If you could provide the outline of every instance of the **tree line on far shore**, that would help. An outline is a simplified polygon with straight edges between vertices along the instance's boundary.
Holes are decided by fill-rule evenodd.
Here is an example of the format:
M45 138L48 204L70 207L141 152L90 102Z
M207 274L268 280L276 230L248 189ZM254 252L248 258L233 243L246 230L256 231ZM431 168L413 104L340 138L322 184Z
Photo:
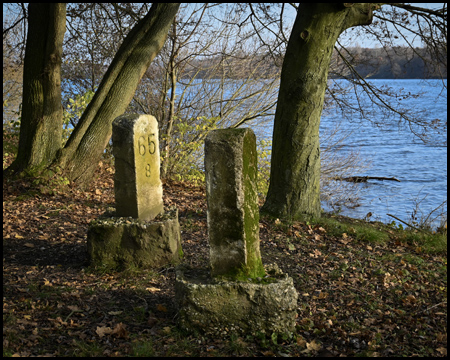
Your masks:
M389 48L364 48L358 46L347 48L348 53L344 55L346 59L363 78L372 79L447 79L447 67L438 66L430 59L430 55L426 48L395 47ZM256 57L251 61L242 61L243 56L248 58L248 54L242 54L241 58L237 55L234 61L228 58L221 74L217 74L217 64L224 62L220 56L192 61L182 75L182 79L189 79L193 77L197 79L220 77L239 79L240 75L247 74L253 67L252 62L259 63L264 56L267 61L266 66L260 67L254 76L260 78L269 78L279 71L274 70L282 65L282 58L276 59L268 54ZM332 58L329 79L347 78L350 74L348 67L335 49ZM84 66L80 66L78 76L90 76L92 65L85 62ZM447 54L443 53L438 55L447 60ZM101 65L97 64L98 72L102 72ZM82 72L83 67L87 68L86 73Z

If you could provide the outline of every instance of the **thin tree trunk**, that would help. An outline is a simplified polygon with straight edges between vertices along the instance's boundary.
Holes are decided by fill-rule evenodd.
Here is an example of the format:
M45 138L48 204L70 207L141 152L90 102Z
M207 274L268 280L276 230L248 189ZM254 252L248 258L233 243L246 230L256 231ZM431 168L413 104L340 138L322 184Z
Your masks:
M177 74L175 66L175 60L178 55L175 42L177 38L176 29L176 23L174 20L173 25L173 38L171 54L169 69L170 70L169 74L171 82L171 92L169 108L168 120L165 137L166 137L165 144L165 158L163 159L162 166L161 177L164 178L166 177L168 168L168 162L171 156L171 138L174 119L175 106L176 88Z
M267 198L261 211L280 218L301 219L320 216L320 161L319 128L330 61L334 46L339 35L349 27L371 23L372 15L371 4L303 3L299 6L297 15L287 48L282 69L279 94L274 123L270 181Z
M62 46L65 30L65 20L66 8L65 4L39 3L30 3L28 7L28 29L24 67L22 112L19 143L17 158L6 171L19 173L25 171L30 174L41 170L51 164L56 153L62 147L62 133L63 111L61 101L61 66Z
M65 147L59 154L56 164L61 166L70 180L82 185L90 181L100 158L111 136L112 130L112 121L118 116L123 114L133 97L140 80L152 61L164 44L170 26L179 8L179 4L154 4L147 15L130 31L113 60L99 87L93 99L83 114L77 126L74 130Z

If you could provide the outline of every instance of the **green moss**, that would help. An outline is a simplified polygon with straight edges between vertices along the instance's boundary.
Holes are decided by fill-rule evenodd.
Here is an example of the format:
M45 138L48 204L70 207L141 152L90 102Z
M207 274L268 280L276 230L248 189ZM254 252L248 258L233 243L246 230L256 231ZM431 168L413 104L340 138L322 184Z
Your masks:
M253 266L249 266L243 265L244 266L234 268L227 273L219 276L215 276L216 280L242 281L256 280L260 281L266 274L265 270L262 263L261 258Z
M259 215L257 189L257 162L256 137L253 132L247 131L243 140L243 165L244 197L245 201L244 208L245 213L244 218L244 230L247 252L247 264L246 268L242 268L242 274L248 278L264 277L265 273L264 268L262 264L259 246Z

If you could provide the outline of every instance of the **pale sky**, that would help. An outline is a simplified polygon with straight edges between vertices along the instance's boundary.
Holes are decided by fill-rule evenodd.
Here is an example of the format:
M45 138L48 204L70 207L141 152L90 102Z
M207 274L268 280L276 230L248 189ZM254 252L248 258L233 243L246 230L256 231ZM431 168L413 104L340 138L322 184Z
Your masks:
M379 42L366 36L360 36L355 41L355 46L357 43L362 47L371 48L380 46ZM430 9L442 9L444 3L406 3L414 6L419 7ZM287 4L286 9L288 18L292 19L292 23L295 20L296 12L293 7ZM402 32L408 39L408 41L413 41L414 46L420 47L422 45L420 40L413 40L412 34L406 34L406 32ZM355 30L348 30L345 34L341 35L340 40L345 41L355 33L356 28ZM399 37L396 41L396 45L403 46L407 46L406 42ZM383 5L387 10L391 7L387 5ZM388 25L389 29L393 29L392 25ZM377 21L376 15L373 21ZM373 26L372 24L368 26Z

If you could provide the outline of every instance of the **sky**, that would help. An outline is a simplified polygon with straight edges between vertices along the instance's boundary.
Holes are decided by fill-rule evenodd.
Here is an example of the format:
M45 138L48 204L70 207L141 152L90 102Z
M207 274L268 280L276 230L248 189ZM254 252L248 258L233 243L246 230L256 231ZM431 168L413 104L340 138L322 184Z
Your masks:
M355 45L358 45L364 48L371 48L380 47L380 43L374 39L371 39L367 36L361 36L355 41ZM442 9L444 3L412 3L413 6L425 8L430 9ZM341 35L340 40L344 42L353 36L357 30L357 28L351 29ZM292 6L286 6L287 14L288 18L292 19L292 23L295 19L296 11ZM414 39L411 33L407 35L407 39L415 46L419 47L422 45L420 40ZM396 44L400 46L407 46L407 43L399 37ZM391 24L387 27L391 30L394 30ZM385 6L385 8L390 8L390 6ZM374 18L374 22L378 19ZM405 4L411 4L410 2Z
M341 34L340 40L344 42L354 41L354 44L363 47L371 48L380 46L379 42L374 39L367 36L360 36L353 40L348 40L354 36L356 31L358 31L358 27L347 31L342 35ZM295 19L296 15L296 11L290 4L286 4L285 8L287 20L291 23L293 23ZM437 9L441 8L445 3L413 3L414 6L432 9ZM414 46L421 46L420 40L414 40L412 35L410 32L407 36L408 41L412 42ZM9 14L7 3L3 3L3 19L7 18ZM399 37L396 44L400 46L407 46L406 42ZM388 25L389 29L393 29L392 25ZM384 8L390 8L389 6L385 5ZM375 17L374 21L378 20ZM406 35L405 33L402 34Z

